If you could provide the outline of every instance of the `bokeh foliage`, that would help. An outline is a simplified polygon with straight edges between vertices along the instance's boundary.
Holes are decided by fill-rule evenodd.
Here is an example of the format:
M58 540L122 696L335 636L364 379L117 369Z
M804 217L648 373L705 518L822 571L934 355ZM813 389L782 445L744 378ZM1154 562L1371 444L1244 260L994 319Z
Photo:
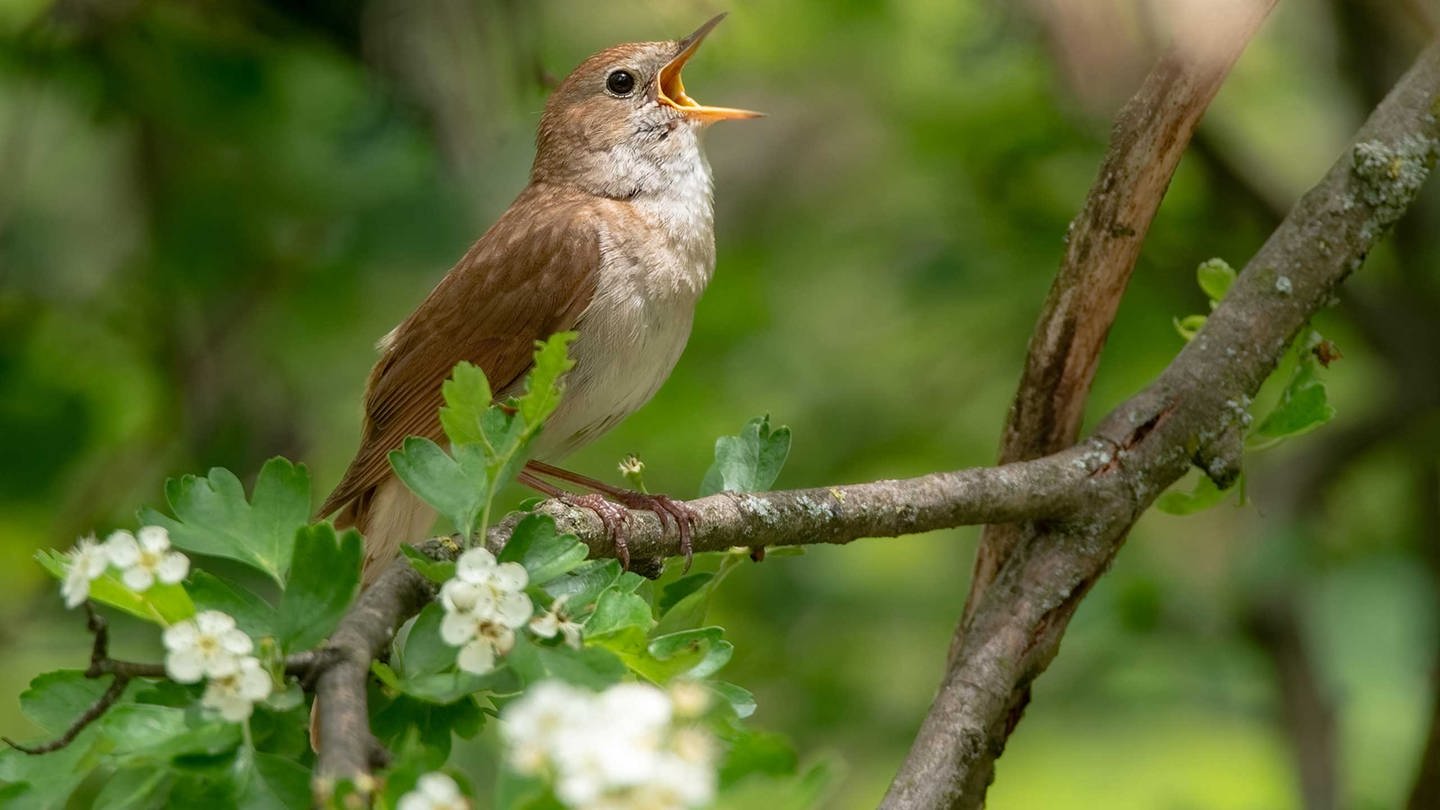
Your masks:
M0 692L14 696L31 673L85 660L85 639L30 554L88 531L132 524L137 505L162 505L164 478L224 465L250 480L271 455L305 460L322 487L337 479L357 441L360 395L375 341L407 312L523 185L545 82L596 48L622 40L680 36L718 9L711 2L318 2L24 0L0 6L0 531ZM691 496L710 461L712 438L765 411L796 431L781 487L898 476L990 462L1034 317L1104 145L1105 121L1146 63L1144 14L1096 39L1101 51L1135 52L1100 83L1069 50L1053 4L918 0L730 4L731 15L686 73L697 99L769 111L766 121L718 126L708 139L716 172L720 266L679 369L650 406L570 464L605 477L627 451L641 454L651 490ZM1326 428L1252 461L1249 504L1188 517L1148 516L1081 612L999 767L991 807L1301 806L1274 629L1294 618L1322 695L1337 711L1340 794L1350 807L1401 804L1417 767L1433 690L1440 441L1434 188L1316 325L1345 352L1326 377L1337 418ZM1235 70L1170 190L1103 358L1090 413L1095 418L1151 377L1180 346L1171 319L1205 308L1194 267L1217 255L1239 267L1291 201L1333 161L1355 125L1421 43L1397 4L1353 0L1287 0ZM932 695L966 588L974 530L816 550L730 571L712 614L738 646L726 675L756 689L756 724L795 736L802 751L835 750L849 766L836 806L873 807ZM0 705L0 731L30 731L12 703ZM490 773L483 737L474 756L478 780Z

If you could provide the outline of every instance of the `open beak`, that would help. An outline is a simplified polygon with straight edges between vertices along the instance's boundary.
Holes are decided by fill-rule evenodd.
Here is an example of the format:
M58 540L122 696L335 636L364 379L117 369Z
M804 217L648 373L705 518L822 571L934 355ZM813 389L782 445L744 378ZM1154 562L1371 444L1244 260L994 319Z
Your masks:
M704 39L727 15L722 13L709 20L693 33L680 42L678 54L660 70L657 82L657 101L679 111L688 117L707 123L728 119L742 119L764 117L763 113L740 109L701 105L686 94L681 77L683 67L695 53Z

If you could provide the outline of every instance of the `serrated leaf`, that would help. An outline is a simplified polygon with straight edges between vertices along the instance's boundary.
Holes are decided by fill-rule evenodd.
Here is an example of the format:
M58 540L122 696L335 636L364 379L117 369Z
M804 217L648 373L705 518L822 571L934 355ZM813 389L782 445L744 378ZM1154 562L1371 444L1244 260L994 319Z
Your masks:
M278 608L275 627L277 640L286 653L312 648L332 631L359 590L363 549L363 542L357 531L348 529L338 535L330 523L322 523L300 529L295 536L293 560Z
M1236 271L1226 262L1222 259L1212 258L1200 264L1197 268L1197 282L1200 287L1212 301L1217 303L1222 300L1237 277Z
M236 560L261 570L280 583L289 567L291 544L295 532L308 523L310 504L309 482L306 468L277 457L268 461L262 468L248 502L238 477L223 468L213 468L207 477L187 476L166 482L166 497L175 518L148 509L141 512L142 523L165 526L174 545L187 551Z
M113 570L90 582L88 599L93 602L113 607L148 622L164 625L168 625L193 616L196 608L181 584L166 584L157 582L144 592L136 592L123 583ZM51 550L39 550L34 557L45 570L61 581L65 580L69 562L67 555Z
M198 710L156 705L129 704L112 708L101 721L107 736L114 741L113 755L137 761L165 762L182 755L216 755L235 750L242 738L239 726Z
M768 415L750 420L738 435L721 437L716 440L714 461L704 477L701 487L701 495L708 495L723 491L755 492L768 490L777 478L789 453L791 438L790 429L784 426L771 430Z
M480 426L480 418L492 405L493 395L483 369L463 361L455 366L450 377L442 384L442 395L446 404L440 409L439 416L445 434L453 444L478 443L485 441Z
M462 535L469 536L475 532L477 519L489 498L489 483L483 456L477 457L477 452L461 452L462 448L475 446L471 445L457 445L457 456L453 458L432 441L422 437L406 437L401 449L389 453L389 461L396 474L411 491L450 520Z
M713 576L705 574L705 579L683 587L678 587L688 579L699 576L693 574L666 587L658 601L662 613L653 635L662 635L700 627L705 623L710 602L721 584L748 556L744 554L728 554L722 558L720 566Z
M538 427L558 406L562 391L561 376L575 364L568 356L568 345L579 336L574 332L560 332L537 344L537 350L534 355L534 365L527 381L526 393L517 399L516 406L528 427Z
M21 712L34 723L52 734L58 735L66 730L107 691L113 680L112 676L92 679L86 678L81 670L59 670L36 676L21 694L19 699ZM120 700L127 700L132 696L136 686L132 683Z
M239 627L254 639L275 635L275 608L259 596L243 588L233 587L228 583L204 571L197 570L192 573L186 588L198 611L215 610L226 613L234 617Z
M569 572L586 560L589 549L572 534L559 534L551 515L533 514L525 517L517 523L511 537L498 557L499 562L518 562L526 569L531 583L542 586Z

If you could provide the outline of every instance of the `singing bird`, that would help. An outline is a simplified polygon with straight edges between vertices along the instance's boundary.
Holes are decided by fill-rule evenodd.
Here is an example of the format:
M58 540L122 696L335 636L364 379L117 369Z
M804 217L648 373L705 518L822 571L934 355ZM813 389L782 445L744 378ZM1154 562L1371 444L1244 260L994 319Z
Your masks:
M443 441L439 418L442 383L460 360L483 368L499 401L517 393L529 368L536 341L562 331L577 331L563 399L541 434L520 480L538 490L596 510L624 556L623 511L598 492L629 505L653 510L679 531L688 556L689 512L672 500L619 490L550 465L608 431L651 399L677 362L689 337L696 305L714 270L712 175L699 143L702 131L715 121L759 117L752 111L700 105L686 94L680 72L724 14L682 40L622 44L590 56L563 80L548 99L539 126L529 185L410 315L379 342L380 356L368 379L362 444L343 478L321 507L321 516L336 514L336 526L354 526L365 536L367 584L396 555L401 544L425 538L436 514L395 477L387 458L410 434ZM595 491L583 496L570 496L539 476L574 482Z

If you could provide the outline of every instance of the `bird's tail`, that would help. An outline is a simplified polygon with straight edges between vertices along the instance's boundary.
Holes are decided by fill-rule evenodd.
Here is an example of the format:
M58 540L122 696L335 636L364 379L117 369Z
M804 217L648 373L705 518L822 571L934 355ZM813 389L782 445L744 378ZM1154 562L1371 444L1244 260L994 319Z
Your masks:
M334 522L337 529L354 528L365 537L365 552L362 587L369 587L395 556L403 543L415 543L426 538L436 518L436 512L416 496L397 477L391 476L376 486L366 490L340 510Z

